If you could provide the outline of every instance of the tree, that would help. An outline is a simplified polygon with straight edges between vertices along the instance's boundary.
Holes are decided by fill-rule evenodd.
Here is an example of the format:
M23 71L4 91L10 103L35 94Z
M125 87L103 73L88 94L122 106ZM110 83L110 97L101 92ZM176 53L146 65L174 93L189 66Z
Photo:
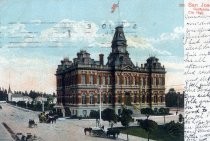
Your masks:
M168 93L166 95L166 106L169 107L176 107L177 105L177 94L174 88L170 88Z
M100 116L99 113L99 111L91 110L89 117L92 118L96 119L96 127L98 124L98 120Z
M169 123L165 124L165 128L167 131L169 136L176 138L178 140L179 140L183 139L184 135L184 124L178 123L174 123L176 122L172 121Z
M126 128L130 125L129 124L132 120L132 116L130 116L134 113L129 109L126 109L124 107L120 115L120 120L122 125ZM127 141L128 139L128 132L127 134Z
M164 125L165 123L165 115L169 114L169 108L160 108L159 111L159 113L163 115L164 117Z
M150 115L151 115L155 112L150 108L145 108L141 109L141 114L144 114L147 118L148 119Z
M179 122L182 123L184 119L183 115L181 114L179 114Z
M108 121L109 122L109 126L111 121L116 122L117 121L117 117L114 110L109 108L105 109L102 111L102 118L104 121Z
M152 120L147 119L145 120L141 120L140 123L141 128L145 130L147 133L148 141L149 141L149 136L153 131L157 129L158 126L156 122Z

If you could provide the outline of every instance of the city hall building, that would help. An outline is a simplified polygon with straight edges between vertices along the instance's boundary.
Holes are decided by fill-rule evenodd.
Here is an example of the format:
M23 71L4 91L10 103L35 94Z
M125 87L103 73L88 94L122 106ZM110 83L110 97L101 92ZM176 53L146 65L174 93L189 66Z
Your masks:
M56 73L57 87L57 109L61 111L62 107L70 111L71 115L84 116L89 116L90 110L99 110L100 96L101 95L102 110L106 108L114 108L118 115L121 111L122 107L126 107L134 111L134 113L139 111L140 108L150 107L152 108L165 107L165 69L156 57L150 57L140 66L135 66L132 61L127 50L127 45L125 36L123 30L123 26L119 26L115 28L115 33L113 38L111 47L111 51L106 61L103 54L99 54L99 60L97 61L91 58L90 55L87 51L83 50L77 53L77 57L71 61L67 58L64 58L58 66Z

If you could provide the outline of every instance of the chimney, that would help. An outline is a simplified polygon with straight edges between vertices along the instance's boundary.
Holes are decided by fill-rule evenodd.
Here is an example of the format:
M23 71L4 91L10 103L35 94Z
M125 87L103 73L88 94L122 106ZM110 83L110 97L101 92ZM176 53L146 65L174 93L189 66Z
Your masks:
M104 54L99 54L99 59L100 65L104 65Z

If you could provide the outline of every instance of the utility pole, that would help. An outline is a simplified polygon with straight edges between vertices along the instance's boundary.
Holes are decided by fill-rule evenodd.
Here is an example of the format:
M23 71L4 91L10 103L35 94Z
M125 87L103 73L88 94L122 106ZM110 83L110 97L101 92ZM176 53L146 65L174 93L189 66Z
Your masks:
M44 105L43 94L42 95L42 112L44 112Z
M140 113L141 115L142 102L142 92L141 79L139 79L139 102L140 106L139 111L140 109Z
M99 111L100 117L99 124L100 128L102 124L101 120L102 121L101 111L102 111L101 99L102 87L101 85L99 89L100 98L100 102L99 109L100 109Z

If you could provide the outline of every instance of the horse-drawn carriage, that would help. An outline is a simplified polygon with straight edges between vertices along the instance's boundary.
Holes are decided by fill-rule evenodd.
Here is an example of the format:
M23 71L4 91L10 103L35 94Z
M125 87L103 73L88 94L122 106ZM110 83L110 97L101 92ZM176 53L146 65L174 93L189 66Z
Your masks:
M109 128L108 130L104 130L104 128L96 127L92 128L88 127L90 128L85 128L84 131L86 136L86 132L89 132L89 136L90 135L98 137L102 137L105 138L105 137L109 138L113 138L116 139L120 133L121 132L117 129Z
M56 123L56 119L59 117L57 115L49 114L45 114L45 112L43 112L38 115L39 117L39 122L42 123Z
M21 133L16 133L15 137L15 141L36 141L41 140L35 135L30 134L32 133L28 133L25 135Z
M95 127L96 128L92 128L91 134L94 136L102 137L106 137L106 135L107 137L106 132L103 128Z
M28 126L29 128L36 127L37 127L37 125L34 120L29 119Z

